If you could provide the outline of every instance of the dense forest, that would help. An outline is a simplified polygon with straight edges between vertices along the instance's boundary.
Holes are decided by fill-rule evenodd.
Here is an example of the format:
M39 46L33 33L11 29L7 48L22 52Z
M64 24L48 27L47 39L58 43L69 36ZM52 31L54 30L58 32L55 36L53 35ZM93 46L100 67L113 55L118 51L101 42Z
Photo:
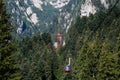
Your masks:
M93 15L91 13L89 17L82 17L78 16L75 22L71 26L65 38L66 45L61 47L59 51L56 53L54 46L53 48L53 43L51 39L51 34L49 33L37 33L31 36L26 36L24 39L20 40L16 40L12 34L12 33L14 29L14 25L10 20L10 15L7 13L5 5L2 0L0 0L0 79L3 80L119 80L120 78L120 11L117 7L111 8L113 9L109 8L105 13L104 11L100 11ZM68 59L69 55L71 58L71 70L70 74L66 74L64 70L64 68L68 63Z

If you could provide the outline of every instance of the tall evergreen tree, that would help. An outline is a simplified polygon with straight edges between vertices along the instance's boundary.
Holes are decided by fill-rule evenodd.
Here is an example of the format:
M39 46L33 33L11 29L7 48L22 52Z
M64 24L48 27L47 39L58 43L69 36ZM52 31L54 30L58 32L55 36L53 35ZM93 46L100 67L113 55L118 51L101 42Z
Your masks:
M120 38L120 20L119 9L115 8L113 8L111 13L108 14L110 15L106 15L105 12L100 11L94 15L91 15L91 16L87 18L83 17L84 18L78 18L75 24L72 25L69 30L67 36L65 48L64 50L70 50L70 54L71 53L77 57L75 58L73 58L71 66L72 68L72 73L71 71L72 79L75 80L119 80L120 74L120 58L119 60L120 54L120 46L119 42ZM64 52L62 53L68 54L69 52L62 51ZM65 62L64 59L63 61ZM62 65L61 63L60 65Z
M15 46L15 44L12 39L11 33L13 25L12 27L11 22L9 22L10 15L8 13L7 15L5 4L3 0L0 0L0 79L3 80L18 80L20 79L20 75L18 65L16 58L17 54Z
M53 46L51 39L51 35L48 33L43 33L41 36L38 32L38 34L36 34L31 37L27 37L20 42L19 47L20 54L19 56L21 63L22 76L22 80L56 80L57 76L56 78L57 65L58 67L57 59L57 55L55 54L55 50L52 49L54 49ZM23 45L20 45L21 44Z

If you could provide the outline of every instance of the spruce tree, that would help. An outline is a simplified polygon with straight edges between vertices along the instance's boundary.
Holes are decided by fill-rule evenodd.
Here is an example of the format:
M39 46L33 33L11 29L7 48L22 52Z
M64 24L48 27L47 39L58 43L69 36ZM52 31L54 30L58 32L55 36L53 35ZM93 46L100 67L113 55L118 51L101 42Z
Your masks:
M11 26L11 22L9 22L10 16L11 15L7 14L5 4L3 0L0 0L0 79L3 80L19 80L20 78L20 73L17 71L19 71L18 64L16 61L17 51L16 53L15 42L14 44L12 38L11 34L12 28L14 26Z

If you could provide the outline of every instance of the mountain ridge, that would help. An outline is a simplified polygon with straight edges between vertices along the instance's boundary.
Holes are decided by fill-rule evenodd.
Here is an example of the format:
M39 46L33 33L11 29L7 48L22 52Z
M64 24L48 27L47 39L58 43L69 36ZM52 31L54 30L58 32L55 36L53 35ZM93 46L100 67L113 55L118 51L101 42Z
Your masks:
M37 32L46 32L46 31L51 33L52 35L57 33L57 29L58 21L59 14L60 14L61 22L60 24L62 28L61 33L66 34L72 22L74 22L74 21L78 15L85 16L89 16L90 12L91 14L95 14L100 8L99 6L101 5L102 8L107 9L109 5L109 0L101 0L97 1L93 0L60 0L23 0L16 0L14 1L8 0L6 1L8 8L8 10L11 14L12 12L12 19L14 24L15 22L15 31L19 34L23 36L26 34L33 34ZM26 30L23 31L25 32L21 32L22 30L23 24L24 22L27 26Z

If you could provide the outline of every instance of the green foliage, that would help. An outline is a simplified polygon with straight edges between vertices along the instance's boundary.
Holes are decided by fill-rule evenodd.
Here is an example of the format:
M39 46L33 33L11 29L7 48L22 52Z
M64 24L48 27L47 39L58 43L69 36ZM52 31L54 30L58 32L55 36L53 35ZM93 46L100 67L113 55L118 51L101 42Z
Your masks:
M71 65L72 69L71 74L72 80L119 80L120 75L120 71L119 55L120 51L119 48L120 46L118 46L119 44L120 25L120 21L119 14L120 10L115 7L107 16L106 13L105 13L101 11L95 14L96 15L91 15L87 18L88 17L77 18L76 23L69 28L68 34L66 37L66 46L61 50L65 50L61 52L64 55L72 54L72 61ZM64 64L65 62L63 58Z
M101 11L92 16L92 14L88 17L78 17L75 23L76 24L72 24L66 36L66 45L62 47L58 53L55 53L55 51L52 43L51 36L49 33L45 33L41 34L40 33L33 35L34 36L24 38L19 44L18 49L20 54L18 58L19 62L20 62L20 66L22 73L22 80L70 80L68 79L75 80L119 80L120 78L120 27L120 14L119 16L120 10L116 8L114 8L109 15ZM71 72L70 74L66 74L64 70L64 68L68 63L68 57L71 56Z
M5 5L3 1L4 0L0 0L0 79L3 80L19 80L20 78L19 63L18 65L17 58L18 52L16 50L16 45L13 41L11 34L13 26L12 26L10 21L9 23L9 19L10 15L8 14L7 14Z
M21 62L20 65L21 63L21 69L23 74L22 77L23 80L30 80L28 79L33 80L54 80L56 79L56 75L55 73L57 69L58 65L57 60L57 55L55 53L51 39L51 37L49 33L44 33L40 35L38 34L35 35L30 38L31 37L26 37L22 42L21 41L19 45L20 49L19 48L21 55L20 53L19 58Z

